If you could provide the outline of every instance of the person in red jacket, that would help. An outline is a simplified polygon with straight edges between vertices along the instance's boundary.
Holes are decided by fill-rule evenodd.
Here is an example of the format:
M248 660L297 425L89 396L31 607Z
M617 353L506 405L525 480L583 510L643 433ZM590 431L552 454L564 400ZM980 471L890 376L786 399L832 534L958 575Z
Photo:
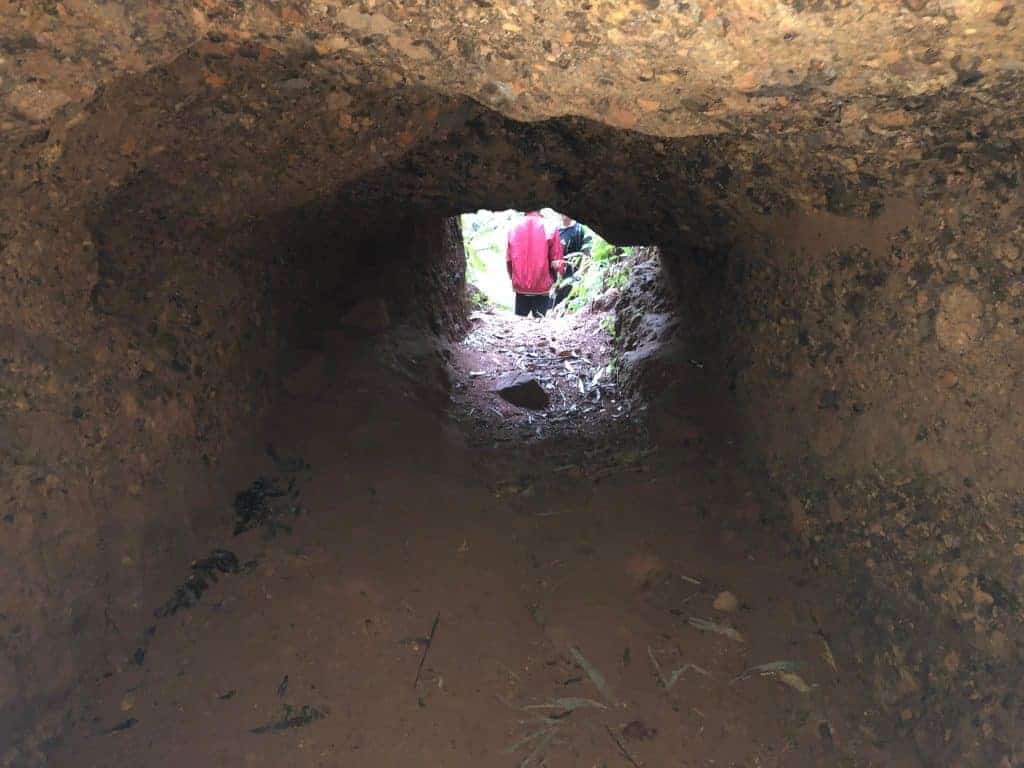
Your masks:
M551 306L549 291L554 283L555 274L563 274L565 266L562 256L562 245L556 231L549 230L539 212L531 210L509 233L507 241L507 267L515 295L515 314L522 316L534 315L543 316Z

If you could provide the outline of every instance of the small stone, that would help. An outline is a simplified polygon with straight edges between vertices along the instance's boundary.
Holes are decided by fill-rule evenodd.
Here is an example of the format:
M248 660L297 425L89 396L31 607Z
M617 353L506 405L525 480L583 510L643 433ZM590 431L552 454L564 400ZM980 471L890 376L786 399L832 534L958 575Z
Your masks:
M613 127L625 129L632 129L637 125L638 119L635 113L623 107L614 107L609 109L606 115L606 122Z
M713 609L724 612L732 612L738 609L738 599L734 594L728 591L723 591L718 594L713 603Z
M810 532L810 523L803 505L798 498L791 497L788 504L789 508L791 526L794 533L798 535L801 539L805 541L809 538Z
M613 287L601 295L596 297L592 300L589 308L593 311L597 312L610 311L616 307L621 296L619 289Z
M279 90L287 92L296 92L305 90L309 88L311 84L308 80L301 78L292 78L281 81L277 85Z
M740 92L751 91L757 88L759 84L759 76L757 72L752 70L746 72L735 81L735 86Z
M939 311L935 321L936 336L941 347L948 350L962 353L981 337L983 305L979 297L971 290L962 286L955 286L946 291L940 298Z
M988 636L987 649L996 659L1002 662L1008 662L1013 658L1014 652L1014 644L1005 633L1000 630L996 630Z
M625 567L625 573L638 585L647 581L650 577L665 571L665 564L663 560L654 554L646 553L637 553L626 560Z
M549 401L548 395L536 378L527 374L511 374L498 380L492 391L511 404L534 410L542 410L548 407Z
M134 693L130 692L124 695L120 703L120 708L122 712L126 712L130 711L134 708L136 699Z
M622 734L625 739L632 741L646 741L655 738L657 734L657 729L647 727L641 720L634 720L623 727Z
M43 88L37 83L32 82L15 87L8 96L6 100L9 107L29 120L40 121L47 119L52 116L54 112L69 102L73 98L68 94L60 90Z

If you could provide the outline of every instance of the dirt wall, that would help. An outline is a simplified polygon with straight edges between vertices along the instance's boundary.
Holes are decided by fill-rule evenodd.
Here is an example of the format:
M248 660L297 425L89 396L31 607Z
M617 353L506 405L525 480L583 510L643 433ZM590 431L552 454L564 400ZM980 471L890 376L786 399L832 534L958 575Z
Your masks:
M384 305L385 323L412 323L436 333L460 326L465 262L458 228L443 218L396 218L386 230L372 231L329 203L285 211L242 227L194 221L160 181L142 173L86 211L80 232L93 259L77 280L38 284L6 296L8 317L17 316L19 302L30 298L40 323L6 326L0 395L0 488L6 503L2 519L0 599L0 745L0 761L30 758L36 746L58 733L76 684L139 661L134 655L155 608L171 594L182 569L203 551L209 536L224 538L236 485L249 482L245 467L264 452L262 421L278 394L280 362L295 348L317 346L325 328L338 327L347 313L372 314L358 304L372 298ZM50 247L32 254L8 250L8 275L56 269L67 253Z
M1018 166L1009 171L993 162L965 185L942 183L934 195L889 200L871 217L840 216L822 211L748 220L719 259L696 251L670 262L683 316L672 380L726 392L735 410L737 439L750 463L765 473L776 492L761 507L761 520L779 527L812 573L838 569L846 589L840 598L861 616L862 630L835 642L875 688L880 708L872 726L914 738L926 764L1017 765L1024 747L1020 730L1021 597L1024 590L1024 522L1021 518L1022 450L1024 275Z

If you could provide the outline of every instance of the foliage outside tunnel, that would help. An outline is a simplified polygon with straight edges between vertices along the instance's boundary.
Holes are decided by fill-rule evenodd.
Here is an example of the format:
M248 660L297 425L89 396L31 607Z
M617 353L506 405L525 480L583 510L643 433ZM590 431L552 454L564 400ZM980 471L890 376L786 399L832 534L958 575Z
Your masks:
M460 217L467 262L467 281L471 300L479 309L490 305L509 311L513 309L514 295L507 273L505 257L507 234L523 216L523 212L512 209L493 211L482 209L474 213L464 213ZM585 223L581 222L588 241L583 255L575 266L575 274L571 281L572 288L559 311L578 312L592 300L613 288L622 290L628 279L628 270L625 263L633 253L634 247L613 245ZM542 208L541 212L547 226L554 230L562 227L562 214L549 208Z

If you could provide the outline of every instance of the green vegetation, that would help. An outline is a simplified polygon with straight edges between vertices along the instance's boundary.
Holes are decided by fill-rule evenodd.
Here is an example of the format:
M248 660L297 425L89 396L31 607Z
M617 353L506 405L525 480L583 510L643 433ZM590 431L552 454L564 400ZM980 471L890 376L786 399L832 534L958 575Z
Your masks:
M493 212L482 210L475 213L463 214L460 219L467 258L467 282L478 290L471 293L470 300L476 308L484 308L489 303L510 310L514 302L514 295L508 277L505 262L506 235L523 214L513 210ZM578 312L593 299L611 288L624 288L628 280L628 271L624 263L633 248L615 246L584 225L585 230L590 239L590 253L582 258L573 280L573 287L564 304L567 312ZM560 226L560 216L546 208L543 213L551 226ZM614 328L608 332L614 336Z
M588 228L584 228L591 237L591 251L589 257L584 257L576 273L573 289L566 300L566 309L570 312L577 312L595 298L611 288L623 289L628 281L628 272L623 262L633 252L631 247L621 247L610 244L599 235Z
M616 337L616 327L614 318L611 316L605 316L601 318L600 324L603 330L613 339Z
M511 311L514 303L514 298L505 263L505 253L507 233L521 214L515 211L505 211L499 212L481 211L474 214L464 214L460 217L467 260L467 282L478 290L471 293L470 299L476 308L483 309L489 303Z

